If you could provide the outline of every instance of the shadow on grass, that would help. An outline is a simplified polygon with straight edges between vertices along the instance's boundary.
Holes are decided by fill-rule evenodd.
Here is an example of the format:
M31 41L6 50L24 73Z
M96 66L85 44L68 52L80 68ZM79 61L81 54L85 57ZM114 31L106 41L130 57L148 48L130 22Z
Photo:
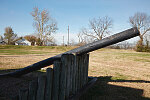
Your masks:
M29 85L29 83L33 80L37 80L37 77L41 75L44 75L45 73L46 72L38 71L34 71L34 72L24 75L20 77L8 77L8 76L6 77L0 76L0 100L9 100L9 97L14 96L17 94L19 94L19 91L22 89L28 89ZM4 74L9 72L13 72L18 69L8 69L6 70L0 70L0 74Z
M38 71L34 71L31 73L29 73L20 77L17 78L29 77L33 78L43 74L45 74L45 72L40 70L36 70ZM14 72L19 69L4 69L6 70L0 69L0 74L5 74L10 72ZM0 77L1 77L1 76L0 75Z
M120 86L115 85L111 84L107 84L110 82L122 82L139 83L144 83L149 84L150 82L150 81L138 80L120 80L122 79L117 80L113 80L112 77L113 76L108 76L104 77L97 77L97 80L93 87L89 89L86 93L81 96L79 100L150 100L150 98L147 98L142 96L144 91L145 90L133 88ZM22 88L28 88L29 82L34 79L37 79L38 76L41 75L45 74L45 72L37 71L30 73L26 75L22 76L18 78L10 77L0 77L0 100L7 100L5 99L1 99L1 97L11 96L19 93L17 92ZM4 73L11 72L15 71L17 69L9 69L7 70L0 70L0 74Z
M115 85L111 84L108 84L108 82L122 82L139 83L148 83L149 85L150 81L138 80L112 80L112 76L107 76L105 77L97 77L98 80L97 81L92 88L89 89L85 94L80 97L80 100L150 100L150 98L147 98L142 96L144 91L145 90L133 88L120 86Z

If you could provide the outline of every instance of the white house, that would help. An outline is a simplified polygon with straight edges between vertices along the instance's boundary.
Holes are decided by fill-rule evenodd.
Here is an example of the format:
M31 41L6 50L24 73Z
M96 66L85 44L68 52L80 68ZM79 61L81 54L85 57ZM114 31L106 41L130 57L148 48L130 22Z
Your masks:
M0 36L0 45L5 45L6 43L3 38L4 37Z
M23 38L15 42L15 45L22 45L31 46L31 42L30 42L27 40Z

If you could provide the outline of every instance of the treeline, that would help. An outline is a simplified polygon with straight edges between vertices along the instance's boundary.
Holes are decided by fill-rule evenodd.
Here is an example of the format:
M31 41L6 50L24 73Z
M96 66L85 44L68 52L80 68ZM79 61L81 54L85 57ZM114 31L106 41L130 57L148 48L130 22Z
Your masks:
M53 46L56 45L53 40L54 39L48 40L48 39L44 41L42 40L37 36L31 35L27 35L23 37L18 37L17 34L16 35L11 27L6 27L5 30L4 37L1 36L1 40L4 40L2 41L6 43L3 44L11 45L15 45L15 42L19 40L24 39L29 40L27 41L31 42L32 47L33 46L37 45L38 46L42 46L46 45L47 42L51 42L51 46L52 44Z
M138 12L131 16L130 16L128 21L132 28L133 27L137 27L140 32L139 39L135 44L137 45L129 45L129 43L125 43L125 42L111 46L109 47L118 49L125 48L123 49L131 48L135 49L138 52L150 52L150 16L145 13ZM111 18L107 16L103 17L94 18L91 20L89 20L89 27L86 28L82 28L78 34L79 42L80 45L87 43L103 39L106 36L110 34L112 26L113 26L113 22Z
M41 10L38 8L33 8L33 12L32 10L31 15L33 18L33 24L35 31L36 35L29 35L22 38L24 38L31 42L32 45L38 45L43 46L48 44L49 43L56 45L55 37L52 37L52 34L55 34L58 29L56 20L50 16L48 10L44 9L45 10ZM90 43L94 41L100 40L111 34L112 32L111 30L113 26L113 20L111 17L105 16L104 17L100 17L91 19L90 18L88 27L82 27L77 35L78 39L78 42L74 41L73 38L70 42L69 40L67 45L76 45L80 46L85 44ZM135 46L134 47L135 50L139 52L149 52L150 50L150 16L145 13L139 12L138 12L131 16L129 17L128 22L129 23L131 27L137 27L140 32L139 39ZM14 34L11 27L8 27L5 29L4 38L7 39L7 44L14 44L14 43L16 40L17 34ZM124 46L125 47L113 45L116 46L118 48L131 48L131 46L127 46L126 47L127 43L124 43ZM66 43L61 44L64 46L65 44Z

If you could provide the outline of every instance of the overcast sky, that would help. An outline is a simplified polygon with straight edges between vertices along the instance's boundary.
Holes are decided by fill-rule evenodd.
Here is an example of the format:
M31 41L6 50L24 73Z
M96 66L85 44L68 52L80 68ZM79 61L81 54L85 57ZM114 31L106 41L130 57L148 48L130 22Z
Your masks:
M33 19L31 15L30 14L34 7L37 7L42 10L43 8L48 9L49 12L52 17L57 21L59 30L57 32L55 36L56 40L58 43L62 43L63 35L65 38L66 41L67 39L67 27L69 24L70 28L70 38L75 39L73 40L77 41L77 37L76 35L82 27L88 27L88 25L89 19L101 17L108 16L113 19L113 23L112 34L131 28L130 24L128 22L129 16L133 16L135 12L142 12L146 13L150 16L150 0L0 0L0 35L3 35L5 27L10 26L12 27L14 31L18 36L22 36L32 34L34 33L33 23Z

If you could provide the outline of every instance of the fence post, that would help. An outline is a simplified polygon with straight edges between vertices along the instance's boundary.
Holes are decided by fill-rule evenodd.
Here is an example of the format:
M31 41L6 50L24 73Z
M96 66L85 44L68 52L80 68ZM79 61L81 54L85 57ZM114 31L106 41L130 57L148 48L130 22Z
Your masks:
M75 55L75 61L74 65L75 71L75 94L77 92L78 88L78 68L77 59L77 55Z
M59 98L59 87L61 83L59 85L60 75L60 69L62 66L61 67L61 62L59 61L55 61L54 63L53 72L54 72L53 76L54 74L53 79L53 93L52 100L58 100Z
M75 77L76 75L75 80L75 91L78 91L81 87L82 89L83 85L85 85L87 83L88 79L88 70L89 58L89 54L84 54L82 55L75 55L75 62L74 66L75 70Z
M80 76L79 78L80 74L80 71L79 66L80 56L78 55L75 56L75 61L76 73L76 93L80 88Z
M69 55L70 65L67 66L70 67L70 74L69 72L70 76L70 84L69 91L69 95L72 95L73 91L73 84L74 76L73 78L74 74L74 70L73 72L74 64L74 56L75 55L71 54Z
M28 100L28 90L26 89L21 89L19 93L19 100Z
M29 89L28 100L36 100L37 86L37 80L33 80L35 81L31 81L29 84Z
M33 81L29 83L29 91L27 90L20 90L19 96L19 100L57 100L63 100L67 99L73 94L74 94L85 85L88 81L88 70L89 58L89 54L78 55L68 54L63 54L61 58L61 61L56 61L55 60L53 69L51 68L47 68L46 77L44 76L40 76L38 77L38 81Z
M46 73L46 82L45 93L46 91L45 96L45 100L51 100L52 98L52 91L53 77L53 69L51 68L47 68Z
M88 63L85 64L86 68L86 84L88 81L88 75L89 63L89 54L86 54L86 62Z
M72 73L71 71L72 77L72 94L75 94L76 90L76 82L77 72L77 68L75 64L76 60L75 62L75 55L72 55Z
M79 55L79 60L78 64L79 70L79 89L83 88L82 87L82 55Z
M19 95L15 95L17 96L12 96L11 95L10 100L19 100Z
M45 89L46 77L44 76L39 76L38 79L38 87L36 100L44 100L45 93Z
M66 69L67 64L66 55L65 54L61 56L61 60L62 64L60 76L60 83L59 81L60 87L59 100L65 100L65 96L66 86L66 71L67 67Z
M87 82L88 78L88 66L89 62L88 58L89 60L89 55L88 54L84 54L83 57L84 58L83 61L83 74L84 72L83 79L83 84L84 86Z
M84 58L85 60L84 55L86 54L82 54L81 57L80 64L81 74L80 78L81 76L81 88L82 88L84 84L83 85L84 81Z
M66 98L70 97L69 96L70 88L71 82L70 84L71 80L70 70L71 68L70 67L71 63L70 54L66 54L68 55L65 55L65 59L66 63L65 61L66 65Z
M86 59L86 54L84 54L83 57L83 82L82 86L83 86L87 83L85 81L86 79L86 62L87 64Z

